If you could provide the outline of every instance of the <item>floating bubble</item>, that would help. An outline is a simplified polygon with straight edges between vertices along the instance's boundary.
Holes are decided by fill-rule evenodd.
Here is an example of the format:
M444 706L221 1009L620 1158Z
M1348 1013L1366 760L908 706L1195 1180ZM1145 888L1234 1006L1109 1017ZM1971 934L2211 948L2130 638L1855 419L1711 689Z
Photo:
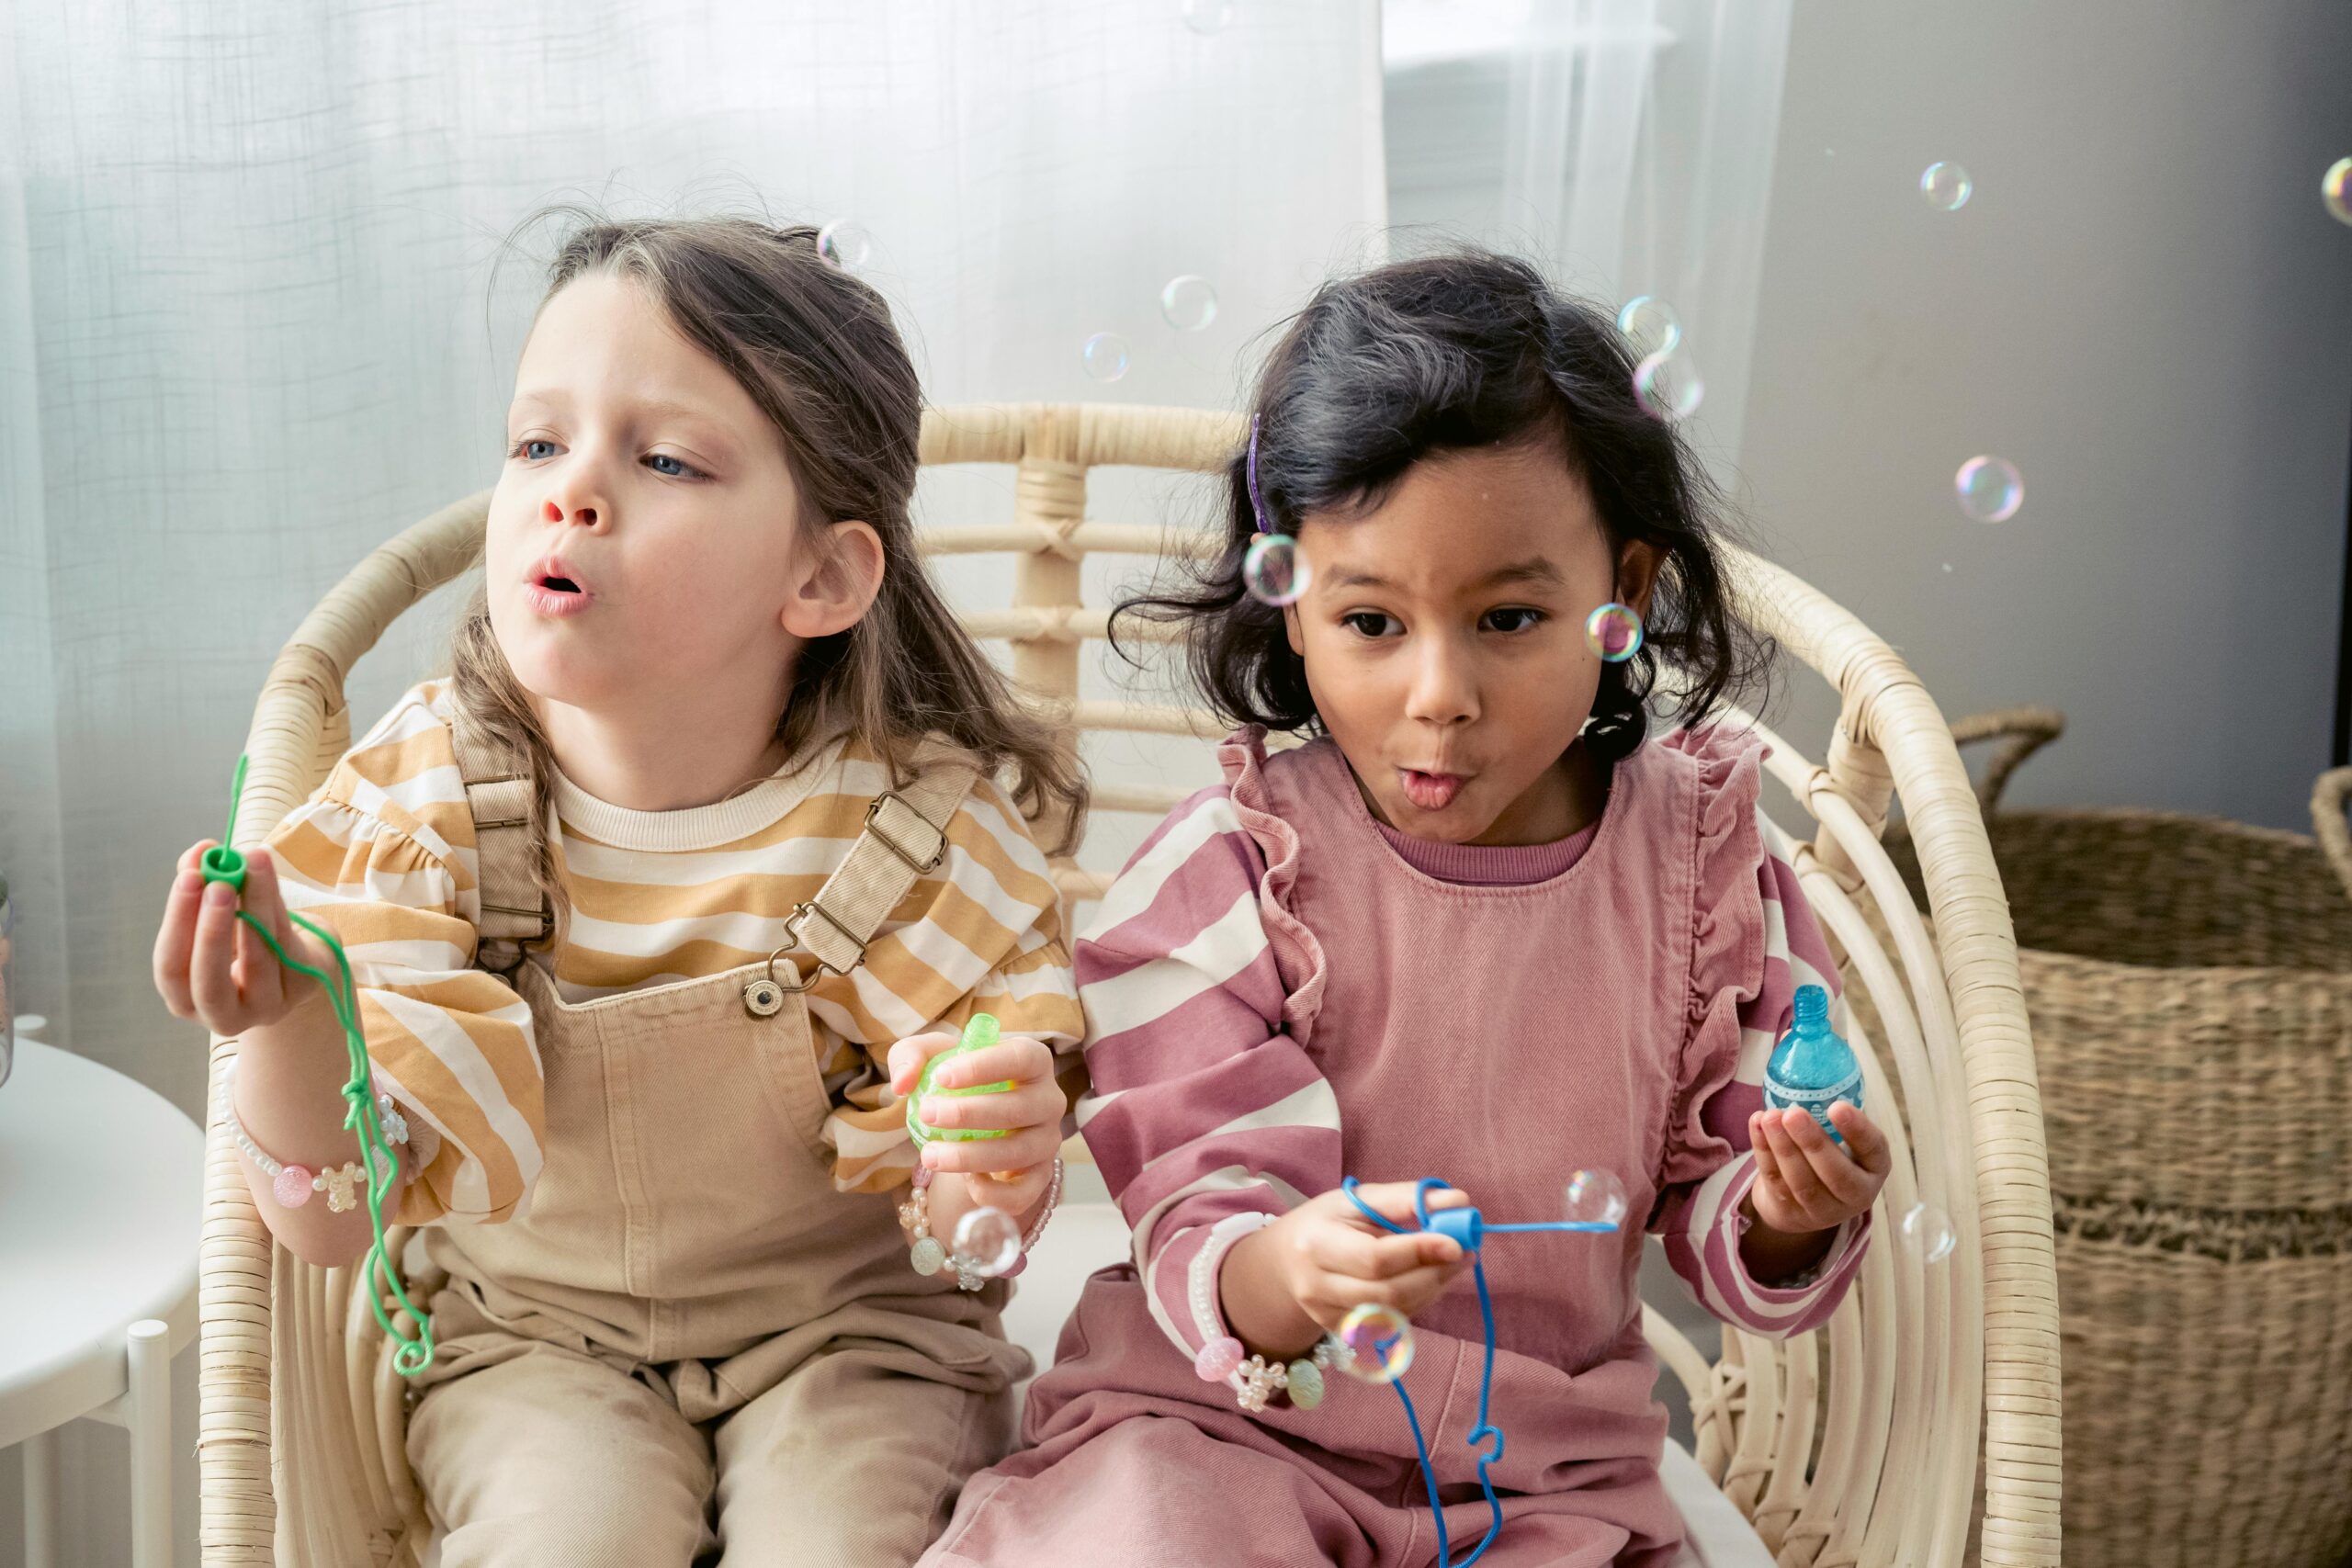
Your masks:
M2006 522L2014 516L2022 505L2023 481L2016 467L2001 457L1979 455L1963 463L1955 474L1954 488L1962 512L1973 520L1990 524Z
M1086 339L1081 351L1081 359L1087 373L1093 379L1105 383L1117 381L1126 374L1130 361L1128 344L1119 334L1105 332L1094 333Z
M971 1271L986 1278L998 1278L1012 1269L1021 1255L1022 1234L1019 1224L1005 1211L983 1204L969 1211L956 1223L954 1237L956 1254L971 1260Z
M1246 552L1242 570L1244 586L1252 598L1268 604L1281 606L1292 604L1306 593L1313 579L1310 565L1289 535L1261 534L1252 540Z
M870 234L861 226L847 220L834 220L820 229L816 243L819 254L823 260L842 270L851 272L862 270L871 259L872 241Z
M1675 423L1686 418L1699 408L1704 395L1704 381L1688 355L1677 354L1654 354L1640 360L1634 378L1634 392L1641 407L1654 417Z
M1925 1203L1917 1203L1907 1212L1900 1224L1904 1245L1926 1265L1939 1263L1951 1255L1956 1244L1956 1232L1951 1218L1938 1207Z
M2340 222L2352 226L2352 156L2337 160L2326 172L2321 185L2324 201L2328 212Z
M1628 605L1613 602L1596 607L1585 624L1585 638L1595 654L1607 662L1621 663L1629 660L1638 652L1644 638L1644 626L1639 614Z
M1160 295L1161 312L1170 326L1181 332L1195 333L1205 330L1216 319L1218 299L1216 289L1206 279L1196 275L1182 275L1171 279L1164 286Z
M1195 33L1206 36L1222 31L1233 19L1236 8L1235 0L1184 0L1182 13L1185 25Z
M1342 1320L1336 1337L1344 1353L1341 1369L1360 1380L1374 1383L1393 1383L1405 1375L1413 1358L1413 1332L1409 1322L1395 1309L1385 1304L1367 1303L1353 1308Z
M1665 301L1645 294L1627 301L1621 309L1616 319L1619 331L1626 336L1637 360L1672 353L1679 344L1683 334L1677 314Z
M1565 1189L1566 1219L1573 1224L1601 1224L1615 1227L1623 1224L1629 1205L1623 1183L1612 1172L1582 1168L1573 1173Z
M1939 162L1927 166L1920 178L1919 188L1929 205L1944 211L1955 211L1965 205L1973 194L1973 182L1965 167L1953 162Z

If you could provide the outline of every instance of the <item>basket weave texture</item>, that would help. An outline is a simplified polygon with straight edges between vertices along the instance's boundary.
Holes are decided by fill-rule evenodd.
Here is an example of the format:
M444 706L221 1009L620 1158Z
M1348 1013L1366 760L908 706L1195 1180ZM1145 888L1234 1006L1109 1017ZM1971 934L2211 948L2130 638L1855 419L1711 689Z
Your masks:
M1987 828L2015 926L2048 1133L2061 1311L2065 1487L2062 1521L2064 1561L2080 1568L2332 1568L2352 1562L2352 850L2344 821L2352 769L2322 775L2312 803L2317 839L2199 817L2130 809L1995 811L2010 771L2064 728L2047 710L2020 709L1959 722L1955 739L2004 740L1986 779ZM1919 867L1899 829L1887 848L1917 896Z

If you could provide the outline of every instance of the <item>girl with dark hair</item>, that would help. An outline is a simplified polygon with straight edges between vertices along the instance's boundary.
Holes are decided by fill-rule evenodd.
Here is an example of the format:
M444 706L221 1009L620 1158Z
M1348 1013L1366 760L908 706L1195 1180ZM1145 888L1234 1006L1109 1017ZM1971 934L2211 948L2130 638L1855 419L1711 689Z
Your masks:
M1053 1209L1066 1090L1080 1026L1050 870L1024 818L1072 831L1085 791L1046 725L1020 705L936 593L911 533L922 402L917 375L878 294L820 257L815 231L730 218L614 222L589 218L562 244L519 362L476 597L458 631L451 677L413 689L252 857L245 907L291 954L329 963L287 911L304 910L347 949L398 1191L435 1348L415 1381L406 1446L447 1565L906 1564L937 1534L963 1477L1009 1446L1023 1356L1002 1337L1001 1262L947 1251L958 1218L992 1206L1027 1246ZM371 1235L342 1113L345 1054L322 987L281 969L196 868L201 844L181 864L156 950L156 981L174 1010L243 1039L222 1098L258 1211L279 1241L317 1265L350 1264ZM933 1100L928 1126L963 1130L914 1147L902 1102L922 1067L978 1011L1001 1018L1001 1042L942 1067L937 1088L1008 1083L1006 1093Z
M1666 1427L1635 1288L1643 1232L1516 1236L1482 1253L1492 1296L1493 1386L1478 1398L1487 1333L1455 1239L1412 1225L1416 1179L1443 1178L1432 1207L1475 1203L1494 1223L1559 1220L1563 1202L1647 1223L1698 1299L1728 1322L1766 1336L1809 1330L1836 1309L1861 1257L1888 1145L1855 1105L1832 1110L1842 1147L1804 1112L1764 1110L1761 1070L1803 985L1836 988L1833 958L1800 893L1789 845L1758 809L1761 745L1711 720L1760 662L1729 608L1707 486L1675 433L1636 402L1632 359L1607 320L1504 257L1466 253L1401 264L1324 287L1275 349L1252 402L1250 444L1230 464L1226 550L1193 585L1126 606L1182 626L1197 682L1240 730L1219 748L1225 780L1178 807L1125 867L1077 953L1091 1089L1079 1107L1084 1135L1133 1229L1134 1262L1094 1276L1026 1410L1023 1450L971 1483L931 1562L1018 1568L1106 1560L1401 1568L1437 1562L1443 1532L1498 1564L1666 1564L1681 1531L1657 1474ZM1366 1303L1412 1320L1405 1381L1426 1426L1427 1461L1392 1392L1323 1374L1354 1353L1327 1337ZM1251 545L1294 537L1303 593L1252 594ZM1672 676L1679 728L1654 734L1653 690Z

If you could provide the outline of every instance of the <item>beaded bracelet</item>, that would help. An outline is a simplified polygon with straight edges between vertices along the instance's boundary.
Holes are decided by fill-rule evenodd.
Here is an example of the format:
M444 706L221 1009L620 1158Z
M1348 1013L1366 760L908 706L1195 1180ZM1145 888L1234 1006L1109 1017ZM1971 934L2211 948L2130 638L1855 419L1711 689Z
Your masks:
M917 1166L910 1199L898 1209L899 1223L910 1240L910 1263L918 1274L928 1277L952 1266L958 1287L966 1292L980 1291L989 1279L1018 1273L1057 1206L1063 1181L1063 1161L1056 1156L1043 1201L1021 1239L1021 1256L1003 1275L992 1275L981 1269L981 1259L961 1252L952 1252L931 1234L929 1224L930 1199L928 1190L933 1173L926 1167Z
M300 1165L281 1163L264 1152L254 1142L235 1111L233 1096L234 1061L224 1064L219 1078L218 1101L220 1119L245 1156L271 1179L273 1195L281 1206L293 1209L306 1203L313 1192L324 1192L331 1212L343 1213L358 1206L355 1189L366 1181L365 1168L356 1160L315 1172ZM389 1093L379 1092L375 1098L386 1142L405 1146L409 1141L408 1125ZM404 1172L404 1179L413 1179L413 1168Z
M1202 1347L1194 1359L1194 1371L1204 1382L1223 1382L1235 1390L1239 1409L1254 1414L1262 1412L1275 1392L1287 1393L1294 1407L1310 1411L1321 1403L1326 1386L1323 1372L1336 1363L1336 1348L1327 1336L1306 1356L1285 1362L1247 1353L1241 1342L1227 1332L1216 1304L1216 1277L1225 1253L1243 1236L1273 1223L1276 1215L1252 1211L1228 1215L1216 1223L1188 1269L1188 1296Z

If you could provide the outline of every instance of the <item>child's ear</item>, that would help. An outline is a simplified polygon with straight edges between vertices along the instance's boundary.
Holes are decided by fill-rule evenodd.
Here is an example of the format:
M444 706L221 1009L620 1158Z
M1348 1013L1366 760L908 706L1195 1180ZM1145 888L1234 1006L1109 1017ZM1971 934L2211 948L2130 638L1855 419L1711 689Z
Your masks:
M1617 569L1616 589L1619 602L1627 604L1646 619L1658 572L1663 563L1663 553L1657 546L1637 541L1626 544L1621 550Z
M1303 658L1304 650L1298 614L1294 605L1283 606L1283 620L1287 643L1294 655Z
M784 630L805 641L835 635L854 626L869 609L878 592L886 568L886 554L877 532L865 521L851 520L830 524L818 532L806 562L800 567L779 618Z

